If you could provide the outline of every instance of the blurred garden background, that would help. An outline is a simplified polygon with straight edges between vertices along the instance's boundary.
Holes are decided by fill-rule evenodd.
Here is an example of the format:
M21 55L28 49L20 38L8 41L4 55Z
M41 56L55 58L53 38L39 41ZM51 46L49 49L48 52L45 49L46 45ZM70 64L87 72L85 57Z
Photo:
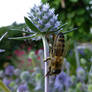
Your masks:
M28 13L27 17L35 24L35 26L39 28L39 30L45 34L48 32L57 34L57 32L53 32L61 25L60 31L65 32L76 28L78 29L73 31L67 34L65 34L66 49L65 50L67 51L66 55L64 59L64 68L62 72L58 75L55 78L54 76L50 77L49 84L49 92L92 92L92 0L41 0L40 4L39 5L35 5L31 8L25 13ZM15 19L14 22L10 25L9 23L9 26L4 26L0 27L0 75L0 80L9 88L11 92L44 92L44 77L43 79L44 73L43 52L43 45L42 40L38 34L36 38L31 38L32 34L35 34L35 31L31 31L34 29L30 29L29 25L27 25L27 21L24 22L26 23L21 23L19 24ZM18 40L14 39L10 39L8 38L17 37L26 37L24 36L28 36L29 39ZM1 85L0 83L0 92L5 92ZM6 32L8 32L2 39L1 38ZM47 30L47 32L45 31L43 30Z

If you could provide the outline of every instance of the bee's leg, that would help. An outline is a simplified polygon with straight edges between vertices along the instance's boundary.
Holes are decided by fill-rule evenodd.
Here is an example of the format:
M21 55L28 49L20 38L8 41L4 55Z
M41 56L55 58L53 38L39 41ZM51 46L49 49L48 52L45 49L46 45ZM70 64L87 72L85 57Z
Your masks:
M43 61L46 62L48 61L51 60L51 57L47 57L47 59Z

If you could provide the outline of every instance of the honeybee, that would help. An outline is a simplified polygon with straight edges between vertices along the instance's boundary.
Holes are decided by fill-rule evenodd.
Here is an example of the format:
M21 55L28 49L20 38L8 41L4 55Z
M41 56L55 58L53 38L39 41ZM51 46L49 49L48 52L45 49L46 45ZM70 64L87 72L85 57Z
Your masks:
M50 58L49 56L45 61L45 62L48 61L49 61L48 64L48 74L47 72L46 76L51 75L49 76L54 75L56 75L60 73L62 69L61 69L63 65L64 59L63 57L64 53L65 43L64 34L61 32L59 32L56 36L54 40L53 46L50 54Z

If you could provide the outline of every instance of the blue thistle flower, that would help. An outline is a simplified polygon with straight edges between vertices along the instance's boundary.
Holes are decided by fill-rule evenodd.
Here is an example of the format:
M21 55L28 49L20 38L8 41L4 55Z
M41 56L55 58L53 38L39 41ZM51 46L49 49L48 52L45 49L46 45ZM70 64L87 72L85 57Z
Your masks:
M72 85L72 81L70 76L68 76L65 72L61 72L56 78L55 83L55 88L62 89L65 87L67 89Z
M9 80L9 79L5 77L3 80L3 83L7 86L9 87L10 82L11 84L11 80Z
M14 73L14 66L10 65L8 65L5 69L5 74L9 76L12 76Z
M29 92L28 89L28 88L26 84L22 84L17 88L17 92Z
M31 22L39 29L41 33L48 33L49 34L50 32L54 33L52 32L57 32L58 28L59 28L61 23L60 22L59 20L58 22L58 15L55 15L55 10L53 7L51 10L49 4L42 4L38 6L36 5L34 5L34 6L30 11L28 14L29 20ZM37 32L31 29L31 32L29 29L28 32L35 33ZM63 28L58 29L60 30ZM37 39L38 40L41 38Z
M78 52L83 56L85 56L84 48L78 48Z
M30 82L31 76L29 72L27 71L23 71L20 75L21 80L26 82Z
M83 82L85 80L86 76L85 70L81 67L78 67L76 71L77 73L77 77L79 81Z

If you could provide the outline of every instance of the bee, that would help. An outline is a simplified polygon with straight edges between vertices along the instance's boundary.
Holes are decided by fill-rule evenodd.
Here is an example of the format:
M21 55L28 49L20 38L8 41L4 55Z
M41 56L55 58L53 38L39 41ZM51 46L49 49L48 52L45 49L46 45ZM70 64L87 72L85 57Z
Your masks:
M59 32L56 36L55 38L54 36L54 41L52 49L50 53L50 57L48 57L45 61L45 62L49 61L48 64L48 74L47 72L46 76L51 75L49 76L54 75L56 75L60 73L62 69L61 69L63 65L64 59L63 55L64 55L65 42L64 35L62 32Z

